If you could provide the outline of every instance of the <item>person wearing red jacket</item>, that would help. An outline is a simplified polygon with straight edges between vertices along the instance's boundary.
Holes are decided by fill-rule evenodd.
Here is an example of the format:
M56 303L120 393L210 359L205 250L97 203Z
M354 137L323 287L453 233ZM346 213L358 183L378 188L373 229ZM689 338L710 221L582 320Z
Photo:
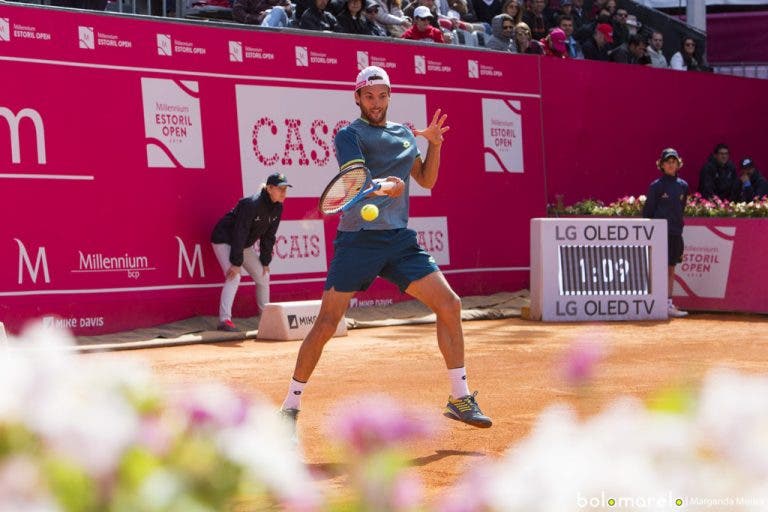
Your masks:
M437 28L431 25L430 22L433 16L428 7L424 6L419 6L414 11L414 23L402 36L403 39L418 40L423 40L428 39L438 43L445 43L443 33Z
M544 56L551 56L561 58L567 58L569 57L566 45L566 36L564 31L559 28L555 28L544 38L539 41L543 47Z

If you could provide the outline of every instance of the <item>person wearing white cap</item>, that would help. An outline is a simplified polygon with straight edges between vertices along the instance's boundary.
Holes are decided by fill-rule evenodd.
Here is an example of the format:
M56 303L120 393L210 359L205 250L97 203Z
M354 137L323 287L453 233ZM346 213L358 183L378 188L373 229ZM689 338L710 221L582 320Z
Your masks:
M432 189L437 182L441 148L445 134L450 128L444 125L447 117L438 108L426 129L413 131L404 125L387 121L387 112L390 101L391 84L387 71L372 65L360 71L355 82L354 99L360 110L360 117L339 131L334 140L337 157L341 170L362 164L369 168L372 178L385 180L396 184L383 195L375 195L342 214L334 244L334 254L326 279L319 314L300 347L293 375L281 412L295 429L304 387L315 369L325 345L331 338L356 292L366 290L378 276L391 282L404 292L421 301L436 314L438 345L447 367L451 390L444 416L484 429L492 425L491 419L483 414L468 387L464 356L464 342L461 321L461 300L451 288L432 256L419 246L415 232L408 228L409 194L408 184L411 177L422 187ZM366 221L361 218L361 208L370 204L376 205L380 213L374 220ZM415 141L419 135L428 141L426 156L422 156Z
M403 39L418 40L430 40L439 43L444 43L445 39L442 31L430 24L433 16L429 8L423 5L418 7L414 11L414 23L402 36Z

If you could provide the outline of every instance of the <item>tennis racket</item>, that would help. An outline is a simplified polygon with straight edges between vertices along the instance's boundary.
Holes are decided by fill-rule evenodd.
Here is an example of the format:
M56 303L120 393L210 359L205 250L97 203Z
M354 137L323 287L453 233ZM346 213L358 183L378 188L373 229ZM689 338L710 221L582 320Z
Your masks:
M386 190L393 188L395 183L382 180L373 180L368 170L363 165L351 167L342 171L333 178L328 184L320 197L318 208L322 214L328 215L346 211L372 193L382 194Z

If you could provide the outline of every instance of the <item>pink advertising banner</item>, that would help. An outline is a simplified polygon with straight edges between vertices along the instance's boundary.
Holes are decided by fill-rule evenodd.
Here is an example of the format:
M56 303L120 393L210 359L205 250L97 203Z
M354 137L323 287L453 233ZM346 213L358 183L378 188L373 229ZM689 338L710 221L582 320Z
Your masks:
M768 268L755 256L765 254L767 244L765 235L766 221L762 219L687 218L683 234L685 245L683 262L676 267L675 282L673 293L675 300L681 307L694 310L768 313L768 295L765 291L764 283L768 282Z
M734 159L749 153L758 163L768 161L761 123L768 115L768 81L537 57L403 41L362 39L295 31L271 31L237 26L61 10L0 2L0 257L0 319L12 333L31 321L65 325L81 335L115 332L201 315L216 315L223 275L209 242L213 225L241 196L254 193L268 174L280 170L295 184L286 203L272 266L272 299L278 301L320 298L338 220L321 218L316 211L317 195L337 169L332 140L336 132L359 115L350 89L358 70L370 64L387 68L394 83L389 119L422 128L438 108L450 116L438 183L430 192L411 184L411 225L460 295L483 294L529 286L529 219L544 216L546 204L561 196L566 204L590 197L611 201L622 195L641 195L655 176L654 163L662 147L677 146L686 163L682 173L695 190L700 167L716 142L729 142ZM381 279L352 302L353 307L385 304L407 298ZM252 282L245 280L234 305L236 317L256 314Z
M317 196L337 168L332 142L335 132L358 115L350 89L359 68L374 64L388 69L394 84L389 119L422 128L438 108L448 114L451 129L443 149L439 183L431 192L412 184L411 223L424 247L433 253L457 292L464 295L523 288L528 282L528 218L544 214L544 179L539 59L444 47L350 39L295 32L281 33L112 15L0 4L0 186L4 195L0 207L0 320L14 333L31 321L67 326L80 335L116 332L199 315L216 315L223 275L209 241L214 223L244 195L254 193L270 172L283 171L295 185L286 203L272 267L272 300L319 299L332 248L337 219L322 219L316 212ZM405 299L395 287L380 281L353 302L355 308ZM253 284L244 280L236 302L235 316L254 315Z
M680 174L695 192L698 186L700 170L716 145L723 142L729 145L733 162L738 162L746 155L751 156L762 170L768 171L768 146L764 141L764 119L768 118L768 80L733 77L708 73L694 73L609 63L551 59L542 59L542 102L546 163L546 198L552 204L562 195L565 205L590 198L611 202L622 196L645 194L650 183L659 173L655 165L662 149L670 146L676 148L685 162Z

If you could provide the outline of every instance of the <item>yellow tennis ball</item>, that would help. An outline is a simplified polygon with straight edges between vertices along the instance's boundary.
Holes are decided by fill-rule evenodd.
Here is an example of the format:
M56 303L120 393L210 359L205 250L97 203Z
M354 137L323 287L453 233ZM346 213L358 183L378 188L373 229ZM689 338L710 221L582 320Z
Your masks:
M362 218L366 221L372 221L376 219L379 215L379 211L377 206L373 204L367 204L362 207L360 212Z

